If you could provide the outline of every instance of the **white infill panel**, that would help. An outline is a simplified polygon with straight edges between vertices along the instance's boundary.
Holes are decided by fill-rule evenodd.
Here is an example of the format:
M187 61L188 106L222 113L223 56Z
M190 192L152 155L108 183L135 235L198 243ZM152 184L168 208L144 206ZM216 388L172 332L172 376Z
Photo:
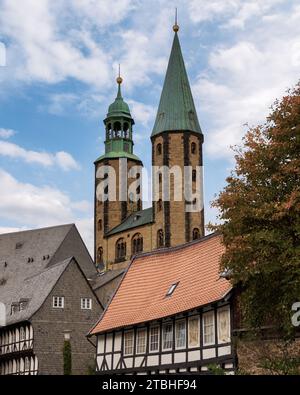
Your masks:
M216 357L216 353L215 348L210 348L212 349L207 349L203 350L203 359L207 359L214 358Z
M112 334L108 334L106 340L106 353L112 352Z
M150 355L149 357L148 355L147 362L147 366L157 366L159 363L159 359L158 355Z
M184 352L180 353L175 353L174 358L175 363L179 363L186 362L186 353Z
M172 355L170 354L163 354L161 357L161 363L164 364L171 364L172 362Z
M197 351L190 351L188 354L188 361L197 361L201 359L201 357L200 350L195 350Z

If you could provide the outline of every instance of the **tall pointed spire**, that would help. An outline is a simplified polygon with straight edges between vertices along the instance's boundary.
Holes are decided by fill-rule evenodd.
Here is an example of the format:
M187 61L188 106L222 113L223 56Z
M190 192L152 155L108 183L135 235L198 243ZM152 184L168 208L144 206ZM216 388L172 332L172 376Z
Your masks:
M177 10L175 24L173 27L175 34L167 71L161 96L157 115L152 134L152 136L156 135L164 131L190 131L198 133L202 133L199 123L189 82L182 54L178 35L179 27L177 23Z

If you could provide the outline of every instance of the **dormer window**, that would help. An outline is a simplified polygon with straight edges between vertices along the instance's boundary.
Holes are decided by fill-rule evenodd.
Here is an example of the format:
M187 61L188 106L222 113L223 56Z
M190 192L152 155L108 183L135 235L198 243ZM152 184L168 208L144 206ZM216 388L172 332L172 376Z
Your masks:
M28 300L20 300L19 307L20 305L20 311L24 310L26 309L28 304Z
M172 296L172 295L177 287L179 283L179 282L172 284L169 289L166 295L166 297L168 297Z

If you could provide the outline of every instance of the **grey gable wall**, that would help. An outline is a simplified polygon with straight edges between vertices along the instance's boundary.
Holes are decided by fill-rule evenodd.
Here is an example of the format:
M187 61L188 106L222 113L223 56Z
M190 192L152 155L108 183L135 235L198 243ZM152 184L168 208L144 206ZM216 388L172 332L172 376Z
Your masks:
M75 257L76 260L85 274L87 278L94 277L97 273L97 271L93 261L75 225L72 225L70 229L59 248L57 250L50 262L49 265L50 266L65 259L69 257Z
M90 344L86 338L86 334L90 329L92 324L98 320L102 312L102 308L93 292L73 258L42 306L33 316L31 320L34 332L34 351L39 360L39 374L63 374L63 355L62 350L64 342L64 330L71 330L72 361L73 365L73 374L86 374L89 366L94 367L94 360L95 348ZM64 309L53 309L52 304L53 296L64 296L65 300L65 305ZM92 298L92 310L81 310L80 297L88 297Z

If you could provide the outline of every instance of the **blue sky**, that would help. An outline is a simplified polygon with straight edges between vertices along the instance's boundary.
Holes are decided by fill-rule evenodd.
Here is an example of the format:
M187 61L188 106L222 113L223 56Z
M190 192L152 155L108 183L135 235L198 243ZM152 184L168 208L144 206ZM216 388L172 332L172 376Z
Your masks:
M200 122L205 138L204 156L206 221L215 221L216 213L208 204L225 184L225 179L234 165L233 155L229 145L238 144L246 130L245 123L252 125L263 122L271 104L298 81L300 76L300 5L298 0L179 0L175 1L159 0L59 0L0 0L0 41L6 46L6 67L0 66L0 232L73 222L77 224L88 246L92 250L93 226L94 160L103 153L103 122L108 106L116 95L116 78L118 63L122 64L123 95L129 104L136 122L134 133L135 153L143 159L145 166L149 167L151 162L150 138L173 38L174 7L178 7L180 30L179 35Z

